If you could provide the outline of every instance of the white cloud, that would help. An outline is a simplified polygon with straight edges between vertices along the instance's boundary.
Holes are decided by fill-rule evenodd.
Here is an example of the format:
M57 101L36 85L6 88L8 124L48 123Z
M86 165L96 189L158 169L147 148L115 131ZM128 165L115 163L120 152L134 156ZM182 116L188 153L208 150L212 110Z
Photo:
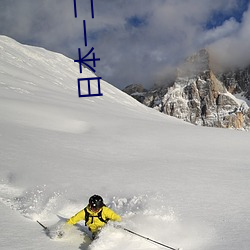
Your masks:
M225 21L222 25L212 29L204 31L204 34L201 34L200 41L201 44L210 44L215 41L217 41L226 37L231 36L236 34L240 27L240 25L233 17L228 20Z
M227 36L221 39L216 40L215 42L210 45L210 49L216 57L216 60L220 63L226 66L245 66L250 64L250 58L249 54L250 48L250 8L245 12L241 23L238 24L238 28L233 32Z
M84 40L82 20L86 20L87 26L88 45L95 48L96 56L100 57L101 61L97 63L97 74L119 87L123 87L131 82L140 82L148 85L158 80L154 77L164 78L167 67L171 68L181 60L197 50L211 43L220 51L223 46L231 48L237 45L240 39L243 48L248 48L248 43L244 41L249 38L249 24L247 13L244 18L243 23L239 24L232 18L226 21L220 26L208 31L204 28L216 11L220 11L229 15L239 2L235 0L177 0L94 0L95 19L91 19L90 8L90 1L77 1L78 13L78 18L74 18L73 1L63 0L51 0L37 1L29 0L15 1L1 0L0 7L0 32L24 42L28 42L54 50L76 58L78 46L84 49ZM137 17L145 20L144 25L134 26L128 24L132 17Z

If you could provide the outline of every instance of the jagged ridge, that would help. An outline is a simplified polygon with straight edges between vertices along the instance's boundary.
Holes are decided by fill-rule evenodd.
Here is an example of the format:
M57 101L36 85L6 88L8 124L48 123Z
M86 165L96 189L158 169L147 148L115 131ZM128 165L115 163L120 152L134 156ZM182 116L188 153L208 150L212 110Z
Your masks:
M126 88L125 91L147 106L152 107L166 114L179 118L197 125L216 127L244 129L248 129L250 125L250 109L245 101L237 98L233 94L239 93L246 98L250 96L249 87L250 71L250 67L243 70L237 70L220 73L219 72L213 73L209 51L204 49L188 58L177 70L177 76L171 87L167 86L155 87L148 91L137 91L143 87L138 88L133 92L132 86Z

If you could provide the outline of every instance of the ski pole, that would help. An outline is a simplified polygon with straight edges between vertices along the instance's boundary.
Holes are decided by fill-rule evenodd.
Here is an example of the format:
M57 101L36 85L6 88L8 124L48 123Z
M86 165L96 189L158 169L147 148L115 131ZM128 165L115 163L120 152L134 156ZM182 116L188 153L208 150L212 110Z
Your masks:
M181 250L178 248L174 248L166 245L162 243L156 241L144 236L130 230L125 228L121 228L124 230L130 233L145 239L152 242L167 248L173 250Z
M37 223L43 227L45 229L43 230L48 230L48 228L42 224L42 223L37 220Z

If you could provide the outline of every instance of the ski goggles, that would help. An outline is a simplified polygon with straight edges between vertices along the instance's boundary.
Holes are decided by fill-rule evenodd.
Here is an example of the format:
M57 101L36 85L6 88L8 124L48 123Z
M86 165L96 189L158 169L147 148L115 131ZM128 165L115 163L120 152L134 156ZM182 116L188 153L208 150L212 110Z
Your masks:
M102 208L100 208L96 206L90 205L89 207L91 211L96 212L100 210Z

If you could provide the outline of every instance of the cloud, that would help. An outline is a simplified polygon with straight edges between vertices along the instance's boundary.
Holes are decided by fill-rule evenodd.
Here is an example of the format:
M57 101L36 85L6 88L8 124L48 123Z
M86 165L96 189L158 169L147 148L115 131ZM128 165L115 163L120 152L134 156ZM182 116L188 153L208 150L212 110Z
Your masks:
M225 48L235 48L239 43L242 47L241 55L248 46L247 39L249 40L249 15L247 11L241 22L232 15L241 7L238 0L199 0L153 0L93 0L95 18L92 20L90 1L76 0L78 17L74 18L74 10L73 1L65 0L45 0L41 1L27 0L0 0L0 33L11 36L21 42L41 46L59 52L76 59L78 47L87 53L91 47L95 47L95 54L102 60L97 62L96 73L104 79L121 88L131 83L141 83L148 87L154 83L168 78L168 72L172 72L172 68L189 55L201 48L212 45L213 51L227 60ZM83 20L86 20L88 48L84 47ZM214 18L220 15L226 20L219 24ZM214 23L213 29L208 29L208 23Z
M233 34L237 33L240 27L240 25L233 17L228 20L224 21L224 23L220 26L216 26L218 27L208 30L204 31L204 33L201 37L200 42L202 44L210 44L216 41L218 41Z
M210 50L213 54L215 58L218 63L223 65L226 67L236 67L234 66L242 67L246 66L250 64L250 55L249 57L250 45L249 41L250 39L250 8L244 14L241 23L238 23L238 27L224 37L220 39L215 40L214 42L210 44ZM226 24L220 29L226 28Z

